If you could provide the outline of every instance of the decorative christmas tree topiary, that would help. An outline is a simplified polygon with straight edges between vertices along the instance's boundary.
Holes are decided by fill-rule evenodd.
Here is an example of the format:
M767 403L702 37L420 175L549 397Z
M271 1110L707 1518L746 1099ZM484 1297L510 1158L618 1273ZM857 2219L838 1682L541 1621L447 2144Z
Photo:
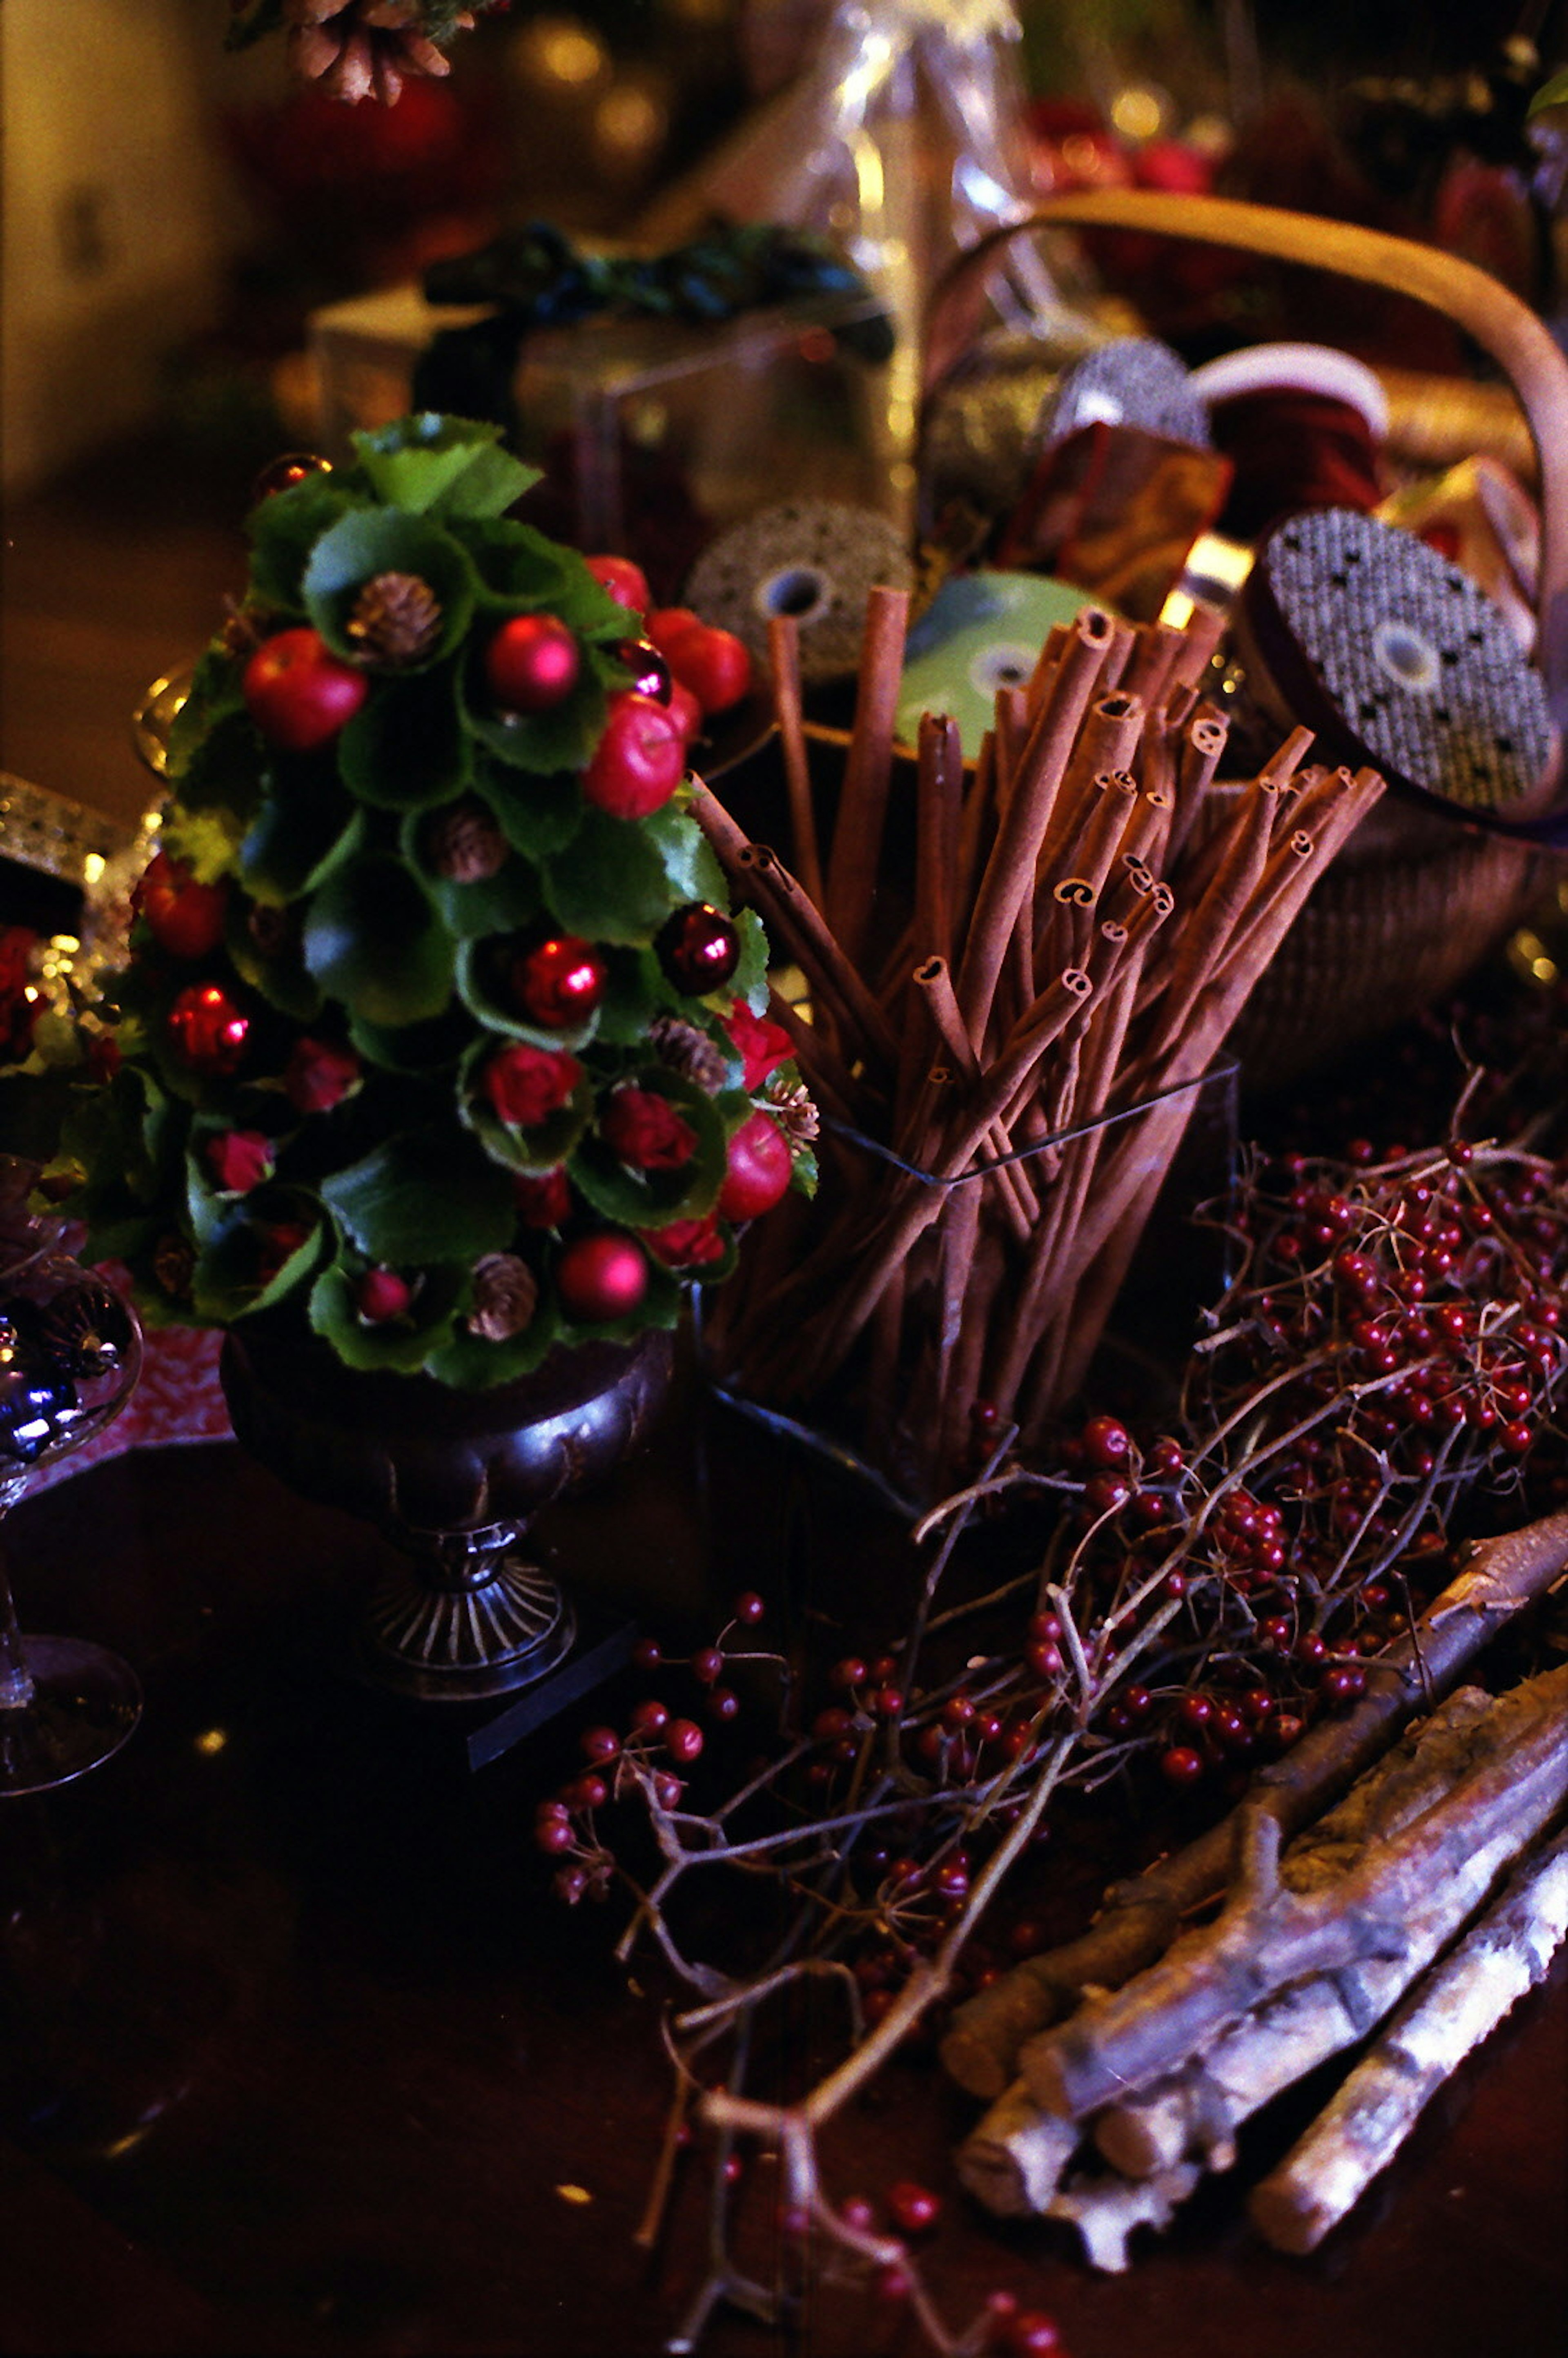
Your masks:
M124 1261L148 1322L217 1325L286 1307L353 1368L426 1372L454 1388L482 1388L529 1372L551 1347L674 1325L687 1286L720 1282L735 1263L735 1228L814 1179L814 1115L781 1028L767 1019L766 943L754 915L729 914L724 880L687 806L686 734L659 693L659 663L588 561L511 513L535 476L500 447L497 428L427 414L356 438L356 461L341 471L287 463L248 520L252 554L243 601L203 655L169 738L168 805L158 849L139 888L127 965L108 988L120 1057L111 1079L82 1090L64 1127L54 1182L88 1227L88 1251Z

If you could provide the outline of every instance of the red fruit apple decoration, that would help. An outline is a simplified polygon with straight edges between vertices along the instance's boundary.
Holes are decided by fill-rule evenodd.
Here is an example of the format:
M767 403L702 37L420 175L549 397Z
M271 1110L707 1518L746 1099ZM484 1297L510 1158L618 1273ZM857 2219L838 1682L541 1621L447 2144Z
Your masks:
M365 673L338 657L315 629L303 625L278 632L263 642L247 661L241 684L243 701L265 739L280 750L301 753L315 751L330 741L362 706L370 688Z
M216 984L192 985L177 996L168 1016L169 1040L181 1061L192 1073L205 1076L226 1076L235 1072L244 1057L250 1031L250 1019L227 992Z
M730 708L746 695L753 680L750 651L738 636L725 629L698 622L677 632L661 650L676 679L696 698L706 718Z
M582 791L589 800L613 817L630 820L645 818L667 802L679 784L686 770L686 739L668 708L631 689L611 697L601 738L581 777Z
M642 1303L649 1282L648 1262L642 1248L628 1232L605 1230L579 1237L566 1247L557 1263L556 1282L562 1306L574 1317L590 1325L607 1323L633 1314Z
M569 627L552 613L514 615L500 627L485 648L484 665L487 683L497 705L510 713L533 716L553 709L571 694L579 675L581 658L577 640Z
M611 554L589 556L586 560L589 570L611 597L639 617L646 613L653 601L645 575L635 562L622 556Z
M199 882L188 864L161 850L156 853L134 891L134 904L161 949L181 961L196 961L212 955L223 939L229 892L226 880L211 885Z
M726 1175L718 1195L717 1209L724 1218L737 1224L759 1217L776 1206L789 1187L794 1169L790 1145L776 1122L760 1109L741 1125L729 1142Z

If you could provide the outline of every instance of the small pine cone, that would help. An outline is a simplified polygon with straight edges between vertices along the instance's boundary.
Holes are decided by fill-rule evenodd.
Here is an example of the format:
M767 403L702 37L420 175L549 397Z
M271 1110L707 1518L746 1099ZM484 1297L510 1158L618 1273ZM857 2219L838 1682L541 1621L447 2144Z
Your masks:
M425 836L424 854L435 874L457 883L471 883L493 878L506 861L509 849L506 839L488 808L471 796L457 804L431 823Z
M465 1321L469 1331L485 1341L503 1342L521 1332L532 1321L538 1297L538 1284L533 1271L518 1255L497 1252L481 1259L473 1272L473 1305Z
M293 910L258 902L252 904L246 915L246 930L257 948L265 957L275 957L297 946L300 935L300 920Z
M315 81L329 95L351 104L373 96L385 105L395 104L407 78L444 78L450 70L449 59L422 29L426 14L418 0L286 0L289 62L298 79ZM472 12L460 9L451 19L453 29L472 26Z
M715 1094L724 1087L730 1066L724 1054L702 1029L671 1014L654 1019L648 1030L649 1044L662 1065L687 1076L709 1094Z
M259 610L247 607L230 599L225 600L227 615L219 633L222 644L228 653L241 658L248 658L259 646L266 633L265 614Z
M195 1258L192 1249L175 1234L168 1234L159 1240L153 1256L153 1271L158 1284L171 1299L181 1302L189 1301Z
M346 626L348 635L356 642L368 662L382 669L407 668L422 660L434 646L440 632L441 606L427 584L417 575L389 571L374 576L361 588Z
M806 1086L774 1081L763 1091L767 1106L792 1145L807 1145L819 1135L819 1117L817 1109Z

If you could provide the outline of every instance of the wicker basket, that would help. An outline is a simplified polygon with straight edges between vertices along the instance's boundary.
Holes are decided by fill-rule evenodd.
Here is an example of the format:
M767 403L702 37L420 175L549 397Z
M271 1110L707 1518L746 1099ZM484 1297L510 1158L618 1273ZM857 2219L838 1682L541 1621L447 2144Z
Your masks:
M1513 833L1460 817L1431 798L1390 794L1318 885L1252 997L1232 1042L1251 1083L1267 1088L1290 1083L1449 995L1487 957L1541 896L1563 855L1524 830ZM1227 200L1119 189L1061 196L969 249L935 293L931 312L929 401L957 358L983 286L1014 239L1043 232L1108 229L1224 245L1266 259L1323 270L1419 300L1454 321L1501 368L1533 443L1541 518L1535 661L1559 739L1568 719L1568 362L1539 318L1484 271L1425 245L1338 222Z

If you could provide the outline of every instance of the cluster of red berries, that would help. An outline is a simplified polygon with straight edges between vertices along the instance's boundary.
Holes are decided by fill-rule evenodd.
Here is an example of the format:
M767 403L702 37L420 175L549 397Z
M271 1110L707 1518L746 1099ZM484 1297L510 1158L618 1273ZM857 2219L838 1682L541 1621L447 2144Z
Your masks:
M579 1738L587 1767L536 1808L535 1835L537 1848L564 1861L554 1878L557 1894L572 1905L586 1896L606 1897L613 1880L616 1858L598 1829L597 1812L637 1792L661 1812L678 1810L687 1788L677 1770L690 1768L705 1750L705 1730L694 1717L675 1714L662 1699L648 1697L633 1705L624 1732L604 1724L589 1727ZM734 1689L721 1682L728 1660L756 1658L755 1649L738 1652L733 1642L736 1632L755 1628L766 1614L763 1598L750 1590L737 1596L716 1642L685 1658L685 1665L704 1692L703 1707L710 1720L722 1726L738 1717L741 1703ZM680 1666L678 1658L667 1657L656 1639L645 1638L633 1649L633 1664L645 1673Z

